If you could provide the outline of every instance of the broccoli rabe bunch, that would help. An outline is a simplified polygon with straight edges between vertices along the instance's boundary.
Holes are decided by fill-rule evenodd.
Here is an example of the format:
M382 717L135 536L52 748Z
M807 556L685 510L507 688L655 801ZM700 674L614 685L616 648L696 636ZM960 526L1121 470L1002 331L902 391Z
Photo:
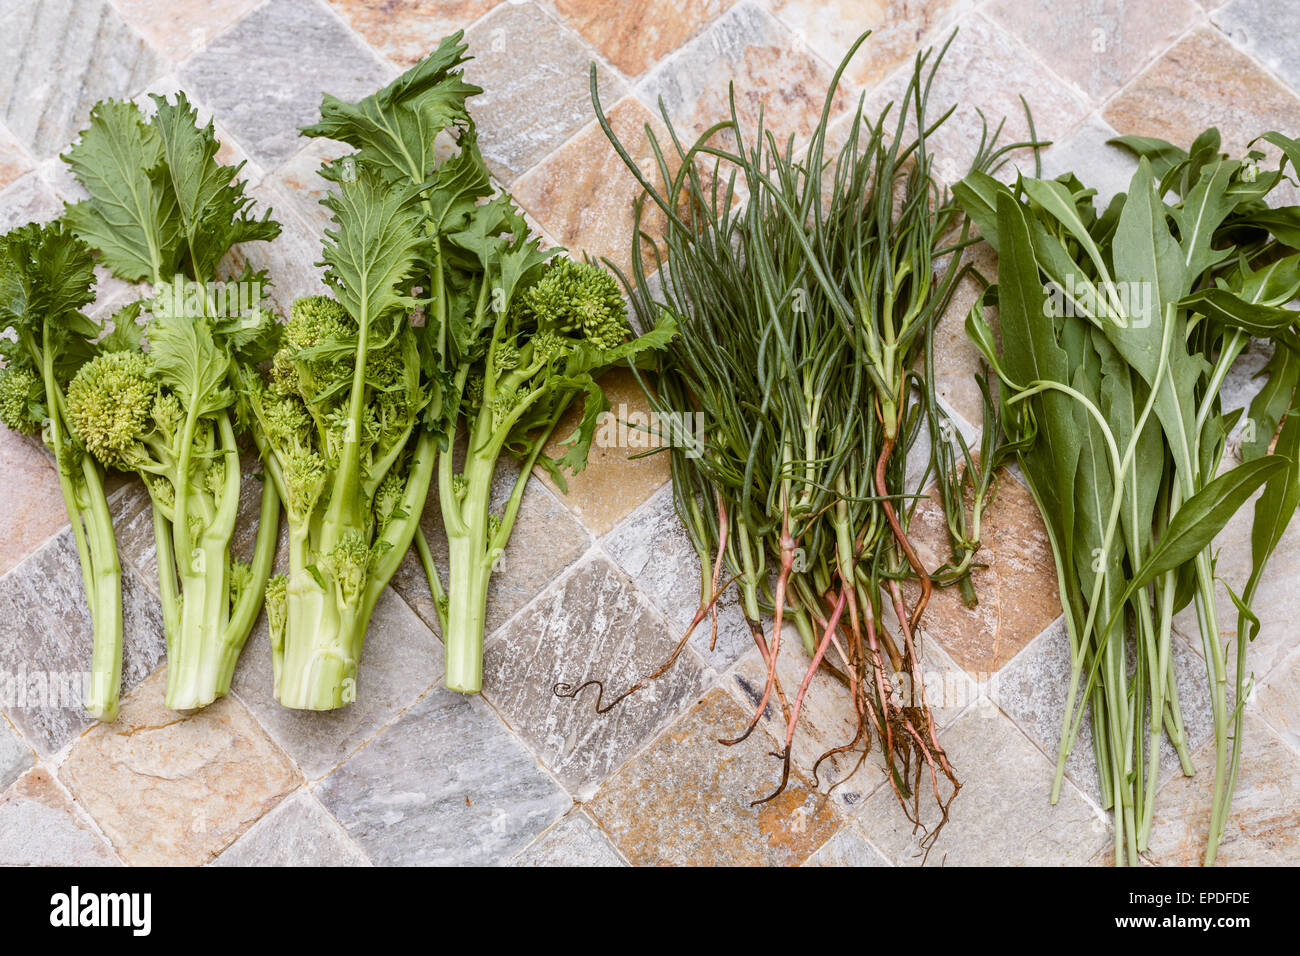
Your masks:
M456 474L450 449L441 453L440 501L449 543L450 583L444 594L431 564L427 569L440 616L447 653L446 684L453 689L472 694L480 690L487 588L493 570L507 545L531 468L541 464L564 489L564 470L575 474L584 468L599 414L608 406L595 377L614 365L635 360L641 353L662 347L674 332L666 324L637 339L631 334L617 280L602 267L561 256L549 258L532 243L515 241L502 248L490 242L477 244L485 253L483 280L505 300L504 309L478 316L489 320L463 367L469 369L459 409L469 440L463 469ZM508 499L498 513L491 506L492 479L503 451L517 458L523 466ZM564 412L579 398L584 402L578 427L565 440L568 450L555 460L543 453Z
M239 446L231 413L235 393L224 384L231 353L239 350L228 341L195 349L194 338L207 330L188 319L155 315L149 330L151 351L103 351L80 368L67 389L68 416L74 432L103 465L140 475L151 500L156 537L160 595L168 647L168 680L165 703L178 710L203 706L228 692L239 653L256 617L274 553L276 512L265 500L263 518L270 525L259 537L252 563L230 555L240 500L241 478ZM187 387L202 375L191 362L197 358L208 363L206 379L214 386L196 393ZM274 334L268 314L266 335Z
M69 379L95 355L104 329L80 312L93 298L94 277L91 250L61 222L20 226L0 238L0 327L8 336L0 341L0 422L17 433L40 435L55 456L60 486L79 558L93 633L91 676L85 699L87 710L99 720L113 720L118 710L122 660L121 573L103 481L103 469L86 449L69 424L66 397ZM122 322L122 330L109 333L109 344L126 342L134 325Z
M255 218L237 166L221 166L213 125L199 126L196 111L181 93L173 102L155 95L151 117L130 102L103 101L93 109L89 126L64 157L87 197L67 207L66 222L118 279L152 284L152 295L133 304L116 323L118 332L137 329L136 316L146 315L147 356L137 341L99 345L100 354L81 367L68 390L68 411L75 431L101 464L140 474L151 497L168 661L166 705L180 710L201 707L228 691L235 662L256 617L274 553L279 504L273 488L263 486L260 525L251 565L230 560L242 477L236 431L239 416L231 377L237 364L265 360L274 349L279 327L263 303L268 277L249 268L235 274L221 268L234 247L275 238L280 228L268 215Z
M336 708L355 699L357 668L368 621L378 598L409 547L433 471L435 444L422 428L414 439L427 399L414 332L408 319L410 274L419 245L418 214L366 170L327 201L338 229L326 232L326 279L335 295L300 298L293 303L280 347L266 375L250 365L240 373L263 459L285 505L289 532L288 574L271 579L266 599L272 641L275 695L284 706L316 710Z
M410 203L417 238L404 283L424 320L414 331L423 375L422 415L415 448L436 445L440 503L449 544L450 588L445 592L424 535L415 537L442 626L448 656L447 687L472 693L479 690L486 590L492 567L508 540L531 466L542 463L564 484L560 469L581 470L604 399L594 377L605 368L662 345L673 333L666 325L639 339L631 339L616 281L597 266L580 264L541 249L509 196L496 191L479 150L467 100L481 91L463 80L467 49L458 32L388 86L352 104L326 95L319 122L303 130L303 134L348 143L357 150L326 171L346 195L353 175L375 180L397 203ZM525 467L500 513L489 508L492 478L502 451L519 458ZM583 395L583 416L565 454L553 462L542 452L566 407ZM468 432L468 455L459 471L453 459L456 435Z

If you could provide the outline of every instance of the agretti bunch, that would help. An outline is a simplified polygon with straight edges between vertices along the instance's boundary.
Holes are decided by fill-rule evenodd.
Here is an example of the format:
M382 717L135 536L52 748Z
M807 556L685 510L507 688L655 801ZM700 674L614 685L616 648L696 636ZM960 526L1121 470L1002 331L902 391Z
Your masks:
M1058 797L1067 759L1089 714L1103 801L1114 813L1115 862L1137 863L1151 836L1163 736L1168 736L1187 775L1192 773L1171 651L1174 614L1194 604L1214 722L1214 777L1204 860L1212 864L1224 830L1243 746L1242 708L1251 686L1247 649L1260 624L1250 609L1265 566L1300 501L1300 424L1292 398L1298 377L1295 298L1300 286L1300 207L1269 208L1266 199L1300 161L1300 143L1272 132L1262 138L1283 150L1281 164L1269 170L1257 150L1238 160L1220 152L1219 132L1211 128L1185 150L1155 138L1123 137L1115 142L1140 156L1129 190L1098 210L1092 190L1071 173L1052 180L1021 178L1010 188L976 171L953 190L999 256L998 277L967 318L969 335L998 373L1004 425L1047 528L1056 563L1070 641L1069 686L1052 800ZM1271 339L1276 347L1263 389L1251 406L1239 464L1230 468L1227 440L1242 412L1223 410L1220 394L1224 379L1253 336ZM1252 566L1246 581L1226 582L1233 608L1218 604L1212 539L1260 488L1251 535ZM1225 645L1221 623L1235 608L1237 632ZM996 304L1001 327L1000 347L986 316Z
M962 211L935 176L927 139L946 118L926 115L928 91L946 49L919 54L901 105L869 118L859 103L837 148L828 133L839 79L865 34L837 70L816 128L801 152L763 126L750 130L733 114L687 146L668 123L670 143L650 137L656 168L641 170L616 138L592 89L601 126L647 192L637 216L632 275L624 278L634 310L643 324L669 315L680 329L647 393L657 413L702 412L706 436L703 449L671 448L675 505L698 554L702 571L700 606L692 629L706 619L732 581L767 671L754 716L730 745L747 738L773 700L783 713L782 776L771 800L787 784L795 729L814 675L822 668L851 691L858 733L834 753L866 753L875 741L883 753L892 787L911 817L919 820L921 795L933 793L945 821L958 776L940 744L921 674L920 622L934 586L958 585L973 604L969 575L998 454L991 446L972 454L937 401L931 375L934 328L965 271L960 252L970 241ZM938 569L923 566L907 530L921 490L934 481L940 489L952 538L952 559ZM784 626L791 620L803 643L807 668L797 688L784 688L777 673ZM972 168L982 172L996 168L1007 154L992 135L984 141ZM640 229L645 201L668 220L662 245ZM915 450L925 464L909 472L908 456ZM904 599L906 581L915 582L917 598ZM648 261L659 274L653 283L642 264ZM667 665L624 695L665 673Z

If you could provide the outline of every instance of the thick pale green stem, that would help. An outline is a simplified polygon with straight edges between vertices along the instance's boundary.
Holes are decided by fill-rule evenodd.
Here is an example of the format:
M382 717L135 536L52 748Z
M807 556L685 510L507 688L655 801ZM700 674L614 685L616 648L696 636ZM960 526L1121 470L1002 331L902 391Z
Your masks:
M487 588L492 570L493 557L488 554L488 534L491 481L496 458L470 452L464 474L467 490L459 508L463 523L463 533L448 534L450 578L448 593L447 631L444 635L446 655L446 684L449 689L473 695L481 690L483 647Z

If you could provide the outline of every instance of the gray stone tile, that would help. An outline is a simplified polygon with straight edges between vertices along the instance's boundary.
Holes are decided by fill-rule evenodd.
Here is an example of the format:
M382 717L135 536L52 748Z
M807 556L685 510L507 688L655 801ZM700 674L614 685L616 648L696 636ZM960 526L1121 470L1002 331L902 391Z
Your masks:
M0 673L5 681L3 709L42 756L52 754L92 722L83 705L83 690L88 681L93 639L90 617L85 600L79 562L71 531L65 528L0 580ZM164 639L160 612L153 597L132 572L123 569L123 696L157 668L164 655Z
M1084 185L1098 191L1093 204L1101 211L1115 194L1127 191L1137 164L1132 155L1116 146L1107 145L1107 140L1119 135L1103 120L1094 113L1085 122L1063 139L1049 147L1042 154L1042 178L1052 178L1070 171L1075 172ZM1034 171L1032 156L1019 157L1018 167L1025 176L1032 176Z
M886 867L890 865L853 826L845 826L810 857L803 865L807 867Z
M257 160L270 167L288 158L303 145L296 130L316 120L322 93L326 91L348 102L367 95L391 79L394 72L315 0L271 0L215 39L181 66L181 78L223 119L223 123Z
M495 864L505 862L526 846L572 805L569 799L482 700L437 688L331 775L318 787L317 796L377 865Z
M574 687L595 679L605 683L604 703L656 669L669 657L676 642L664 629L661 621L623 574L599 554L574 569L487 643L484 665L484 694L564 785L582 799L674 717L692 704L705 687L705 671L689 653L683 654L665 676L601 715L595 712L598 690L591 686L575 699L557 697L552 690L559 681Z
M0 714L0 791L2 791L19 776L31 766L34 761L32 752L22 741L5 717Z
M896 865L1060 865L1085 864L1107 839L1107 825L1072 786L1066 785L1057 806L1049 804L1052 764L1001 714L991 707L975 707L964 713L944 734L941 740L963 786L951 804L950 817L928 857L917 841L926 831L914 832L891 788L878 789L857 819L870 841ZM921 804L921 823L931 829L940 818L927 782Z
M700 562L685 528L674 510L671 486L664 486L601 540L602 546L668 620L678 640L698 612L702 592ZM713 636L711 618L705 618L695 629L689 643L717 669L722 671L747 651L754 649L754 641L741 609L735 587L730 587L718 602L718 625L716 646L709 652Z
M274 698L269 637L264 613L250 636L240 660L232 687L272 736L292 756L309 779L321 778L438 680L443 668L442 644L390 588L382 594L372 616L358 670L357 699L341 709L322 712L293 710L281 706Z
M1279 76L1294 89L1300 89L1300 33L1293 27L1300 17L1300 4L1294 0L1234 0L1213 12L1211 19L1234 43L1250 52ZM1284 131L1289 136L1295 131Z
M107 842L92 828L65 793L46 770L38 767L27 773L0 795L0 866L114 866L119 864Z
M0 193L0 231L7 231L17 226L30 222L49 222L62 214L63 206L53 189L36 171L21 177Z
M1058 751L1069 678L1070 650L1063 619L1059 619L1023 650L1007 667L995 675L988 689L991 697L1055 764ZM1171 644L1179 702L1190 753L1195 751L1212 733L1213 723L1202 660L1180 636L1174 634ZM1066 766L1068 778L1095 800L1101 800L1091 725L1090 703ZM1176 753L1166 734L1161 740L1160 781L1164 782L1182 770Z
M491 171L507 185L542 159L592 119L587 75L592 54L576 34L560 25L532 2L502 4L466 33L473 60L465 65L466 78L486 91L470 100L470 109L477 123L481 151ZM613 104L624 92L622 83L604 68L597 67L602 101Z
M221 867L268 866L280 867L367 866L369 861L344 832L341 827L308 791L297 791L256 823L209 865Z
M484 632L489 636L586 551L590 540L580 524L540 479L530 476L508 544L489 583ZM395 574L391 584L435 632L439 628L425 571L413 547ZM448 548L439 502L436 474L421 516L421 524L445 591L449 581ZM503 455L494 476L491 497L492 509L499 511L509 497L519 471L518 463ZM457 440L456 467L461 467L465 441L463 435Z
M101 98L130 96L164 68L160 59L104 0L9 0L0 14L0 113L9 129L26 143L39 158L51 155L68 146L76 131L86 124L91 107Z
M627 865L595 823L583 811L575 811L545 833L533 844L511 861L512 866L551 867L622 867Z

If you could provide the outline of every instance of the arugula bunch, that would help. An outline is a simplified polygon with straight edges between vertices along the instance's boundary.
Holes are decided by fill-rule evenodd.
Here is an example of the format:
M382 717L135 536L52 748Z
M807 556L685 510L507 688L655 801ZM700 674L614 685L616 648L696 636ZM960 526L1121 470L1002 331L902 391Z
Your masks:
M267 214L254 219L237 166L223 166L215 160L219 147L212 125L198 126L196 111L181 93L174 103L154 95L155 114L150 118L130 102L103 101L92 110L89 126L64 158L89 196L66 209L67 228L99 255L99 261L121 280L151 283L153 294L126 307L116 316L116 339L103 342L67 386L66 409L75 434L103 465L140 474L151 499L168 661L166 705L180 710L204 706L228 691L236 660L258 613L274 554L279 504L269 483L262 490L261 522L251 563L230 557L242 483L232 374L237 362L262 361L273 351L279 328L261 299L267 276L248 270L224 277L220 264L241 243L273 240L280 228ZM148 352L142 352L137 316L147 312Z
M1246 650L1259 625L1250 608L1266 563L1300 501L1300 416L1295 415L1297 309L1290 306L1300 288L1300 207L1271 209L1265 200L1300 160L1300 143L1273 132L1262 137L1284 150L1280 165L1266 170L1257 150L1238 160L1221 153L1218 130L1209 129L1186 151L1157 138L1122 137L1115 141L1140 157L1128 191L1099 211L1092 191L1070 173L1053 180L1022 178L1012 188L975 172L953 190L999 256L998 279L971 311L966 328L999 377L1004 425L1049 532L1071 641L1070 683L1052 799L1058 797L1065 765L1089 703L1103 799L1114 815L1115 861L1135 863L1150 838L1163 732L1167 731L1187 775L1192 772L1173 673L1171 634L1174 613L1195 602L1214 720L1215 776L1205 859L1212 864L1225 826L1242 745L1242 706L1249 689ZM1228 656L1220 633L1211 540L1261 486L1252 533L1252 570L1240 594L1231 594L1238 613L1234 708L1228 700ZM1220 386L1253 335L1277 344L1266 385L1249 410L1255 434L1243 444L1243 463L1225 472L1227 440L1242 412L1222 410ZM996 303L1002 327L1000 348L984 315ZM1283 418L1276 452L1265 454Z

